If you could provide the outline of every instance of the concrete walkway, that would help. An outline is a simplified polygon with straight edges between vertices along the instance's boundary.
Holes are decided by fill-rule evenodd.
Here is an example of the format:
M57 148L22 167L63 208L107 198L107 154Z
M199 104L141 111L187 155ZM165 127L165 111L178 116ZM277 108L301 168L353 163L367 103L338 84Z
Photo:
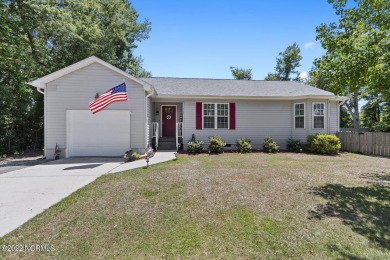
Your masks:
M139 160L127 163L123 163L121 164L109 171L109 173L115 173L133 169L137 168L141 168L146 166L146 159L141 159L143 160ZM158 163L169 161L175 159L174 151L160 151L156 153L155 153L154 157L150 158L149 163L149 165L152 165Z
M0 175L0 237L12 231L43 211L84 186L92 182L97 178L105 174L114 173L129 170L146 166L146 160L140 160L123 164L123 158L68 158L54 161L6 173ZM150 160L149 165L172 160L175 158L174 152L158 152Z

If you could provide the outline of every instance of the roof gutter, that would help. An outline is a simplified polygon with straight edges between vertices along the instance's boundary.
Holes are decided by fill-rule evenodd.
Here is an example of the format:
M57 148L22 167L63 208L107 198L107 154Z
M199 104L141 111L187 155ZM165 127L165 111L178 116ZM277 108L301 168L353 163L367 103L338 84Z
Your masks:
M195 95L167 95L161 94L156 97L156 99L160 100L167 99L221 99L250 100L292 100L309 99L307 98L314 99L324 99L338 101L344 101L346 97L321 95L316 96L316 95L293 96L238 96L217 96Z
M37 86L37 91L42 94L44 95L45 93L43 88L38 88Z
M349 99L346 97L338 97L341 98L337 100L339 101L338 107L340 110L340 107Z
M39 93L44 94L45 94L44 92L45 88L45 84L43 83L39 83L41 84L37 83L37 82L35 79L34 81L28 82L27 83L27 84L36 88Z

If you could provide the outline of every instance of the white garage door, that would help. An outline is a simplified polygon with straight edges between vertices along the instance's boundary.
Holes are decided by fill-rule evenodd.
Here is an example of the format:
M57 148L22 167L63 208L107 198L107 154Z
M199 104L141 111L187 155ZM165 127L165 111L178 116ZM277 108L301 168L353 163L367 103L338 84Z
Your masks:
M122 110L103 110L93 115L89 110L67 110L68 153L66 157L83 156L122 156L124 152L130 149L130 112Z

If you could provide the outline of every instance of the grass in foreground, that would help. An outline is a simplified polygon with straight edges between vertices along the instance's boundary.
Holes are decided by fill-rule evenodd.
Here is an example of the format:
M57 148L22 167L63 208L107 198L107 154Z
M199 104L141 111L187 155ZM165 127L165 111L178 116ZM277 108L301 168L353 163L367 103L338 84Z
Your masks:
M55 247L55 252L0 252L0 258L78 259L93 258L120 258L143 259L157 258L178 259L184 258L201 259L223 258L232 259L288 259L323 259L329 258L352 259L390 259L390 159L357 155L323 156L284 153L286 154L228 154L213 156L179 157L178 161L153 166L149 168L104 176L60 202L10 234L0 239L0 245L17 244L49 244Z

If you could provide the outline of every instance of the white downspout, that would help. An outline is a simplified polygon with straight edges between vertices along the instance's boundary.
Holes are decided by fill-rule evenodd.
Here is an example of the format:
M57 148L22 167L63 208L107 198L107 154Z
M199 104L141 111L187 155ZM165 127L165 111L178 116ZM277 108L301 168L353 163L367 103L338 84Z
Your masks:
M154 92L155 92L153 87L150 89L152 90L150 94L148 94L145 98L145 146L147 147L149 144L149 139L147 135L148 116L147 112L148 98L154 94ZM150 133L150 130L149 131Z
M47 107L46 97L45 93L44 88L40 88L38 87L36 88L38 92L44 95L44 154L44 158L46 158L46 146L47 142L46 137L46 125L47 127L46 120L46 105Z

